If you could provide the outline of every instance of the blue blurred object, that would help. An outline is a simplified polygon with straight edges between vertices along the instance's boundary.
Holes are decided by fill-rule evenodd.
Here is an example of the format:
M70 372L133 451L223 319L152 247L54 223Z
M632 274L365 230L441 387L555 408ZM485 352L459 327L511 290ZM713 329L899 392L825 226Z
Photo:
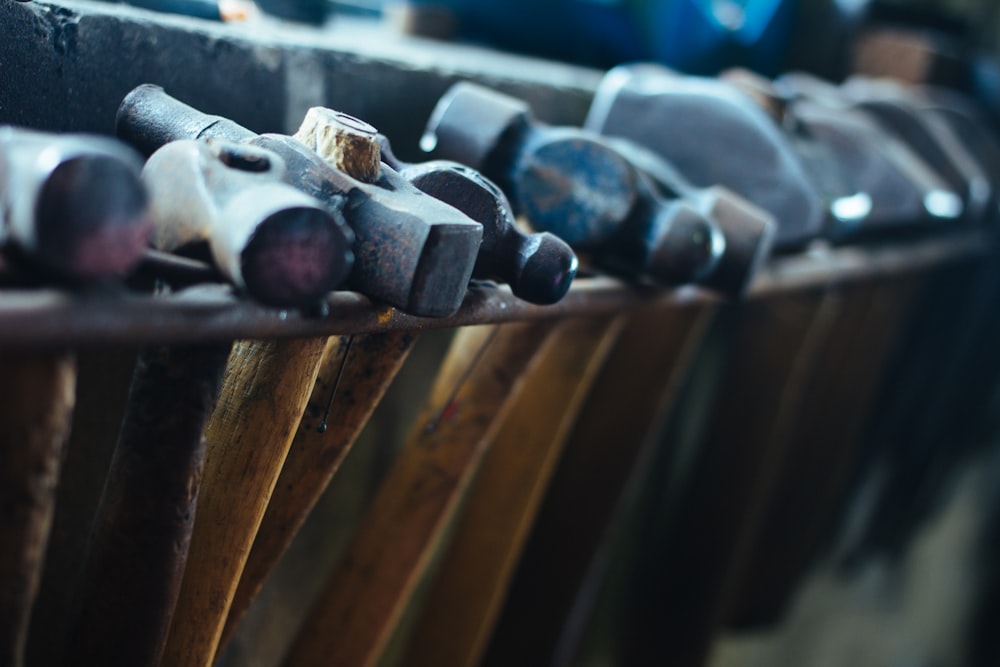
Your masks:
M778 72L787 47L795 13L793 0L410 0L411 4L436 5L448 8L456 17L460 37L510 50L600 67L636 60L656 60L682 71L709 75L735 65L751 67L766 74Z
M687 73L710 75L732 66L743 66L764 74L775 75L781 70L794 20L795 3L789 0L661 0L641 3L651 58Z
M155 11L186 15L210 20L221 21L222 17L217 0L124 0L128 4Z

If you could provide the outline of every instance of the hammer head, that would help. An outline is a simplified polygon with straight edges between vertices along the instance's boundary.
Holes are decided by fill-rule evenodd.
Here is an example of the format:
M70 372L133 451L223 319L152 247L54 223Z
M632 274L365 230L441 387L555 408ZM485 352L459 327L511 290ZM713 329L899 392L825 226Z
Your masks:
M787 112L809 136L826 148L833 157L832 163L841 170L843 187L830 196L831 224L829 232L833 240L839 241L867 234L954 220L962 215L964 205L960 197L922 157L893 133L885 131L871 115L855 108L838 87L804 73L788 73L775 83L791 97Z
M214 140L206 141L184 140L169 143L149 157L143 175L151 191L152 206L157 226L155 242L158 249L172 251L206 243L217 266L233 283L264 304L283 307L312 305L343 281L350 269L352 256L344 251L338 220L318 201L283 182L286 170L284 161L276 154L256 147Z
M283 151L297 154L296 160L318 158L321 162L310 167L320 174L325 169L333 172L324 181L335 184L343 203L344 214L355 235L356 265L349 282L355 289L416 315L432 317L451 315L460 307L475 264L483 233L483 226L452 206L422 192L388 165L381 164L377 171L369 166L380 151L376 130L369 125L344 114L325 109L313 109L294 139L288 138L280 142ZM361 174L352 165L364 166Z
M663 197L684 200L700 214L713 223L724 239L724 248L713 271L701 280L700 284L730 296L738 296L746 289L760 265L771 251L777 226L773 215L720 185L704 188L695 187L671 164L648 149L628 139L608 138L609 142L647 177Z
M817 236L823 225L822 202L799 161L773 120L735 87L719 80L677 76L668 69L649 64L616 67L606 75L595 96L585 127L609 136L625 137L645 146L672 164L696 186L723 185L772 214L778 224L775 240L776 248L798 247Z
M148 211L148 196L140 177L142 162L136 153L119 142L95 136L46 134L3 126L0 130L0 238L12 240L27 257L50 273L71 279L87 281L124 276L137 264L147 246L153 227Z
M435 106L420 143L422 149L433 156L455 161L481 171L507 191L507 184L502 178L504 169L501 163L508 162L517 149L516 142L520 135L524 134L533 122L528 105L521 100L469 82L459 82L451 87ZM501 150L507 155L497 155Z
M793 103L792 112L812 136L829 148L841 170L848 188L838 194L830 203L833 222L830 232L834 240L841 240L861 234L878 232L934 222L953 221L961 215L963 208L961 200L924 160L903 143L881 131L869 118L846 109L834 109L806 99Z
M937 171L953 190L961 196L964 202L966 218L979 223L992 213L991 202L994 196L990 179L945 121L932 110L921 108L919 99L896 82L854 76L841 87L845 97L854 107L872 115L884 129L900 138Z
M508 283L515 296L530 302L544 305L557 302L565 295L577 271L578 263L575 253L567 243L555 235L547 232L527 234L518 229L508 200L498 187L474 169L450 161L431 161L404 167L400 174L422 191L453 206L483 225L483 237L473 274L474 278L498 280Z

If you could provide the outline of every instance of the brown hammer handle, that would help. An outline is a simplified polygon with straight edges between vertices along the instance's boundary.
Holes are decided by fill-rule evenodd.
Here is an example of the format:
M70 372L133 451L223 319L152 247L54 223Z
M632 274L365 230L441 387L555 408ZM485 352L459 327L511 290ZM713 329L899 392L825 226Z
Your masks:
M428 404L392 470L388 473L342 563L326 584L284 664L291 666L363 666L375 664L384 654L394 635L418 585L429 575L433 554L440 548L449 525L476 469L519 389L526 369L539 359L555 325L549 322L460 329L445 361Z
M0 468L0 616L0 664L4 667L22 667L30 617L39 586L55 503L56 489L64 444L68 438L75 399L76 370L74 356L63 352L16 353L0 354Z
M621 330L625 317L567 320L555 331L556 343L527 377L523 388L488 452L467 498L440 567L441 574L432 584L402 661L403 666L434 665L441 667L477 664L504 597L504 593L562 447L596 375Z
M656 307L640 310L631 316L595 380L564 447L524 547L516 574L512 577L503 609L498 615L483 663L494 665L520 664L528 660L549 661L594 557L600 550L630 473L648 443L662 425L690 369L717 310L715 306L697 306L685 308ZM542 587L547 592L543 597L536 594Z
M188 561L162 663L179 667L212 666L221 632L242 570L280 470L315 382L326 338L287 341L241 341L234 345L218 402L206 429L207 446L206 460Z
M231 344L182 347L150 347L139 353L124 419L91 533L80 586L77 620L72 627L68 651L72 663L114 666L154 667L159 664L176 603L187 558L204 460L204 427L216 401Z
M226 646L243 616L337 471L407 357L418 337L415 332L391 332L354 337L348 344L348 337L333 337L328 341L319 373L305 412L287 456L242 574L223 632L220 647ZM320 426L327 423L327 428L321 431Z

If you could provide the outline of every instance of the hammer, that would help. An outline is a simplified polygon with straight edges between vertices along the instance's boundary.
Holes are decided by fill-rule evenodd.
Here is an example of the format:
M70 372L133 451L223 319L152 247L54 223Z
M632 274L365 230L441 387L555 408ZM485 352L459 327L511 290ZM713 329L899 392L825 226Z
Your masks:
M963 209L960 199L929 165L903 142L882 130L868 115L848 107L837 87L810 75L790 72L773 82L745 70L730 70L722 76L746 94L764 109L783 130L802 161L810 167L809 172L825 203L827 220L825 235L834 242L847 242L875 235L930 226L957 219Z
M149 188L156 227L153 244L160 250L173 251L207 245L216 266L237 286L263 303L276 306L308 306L317 302L347 276L354 260L347 241L353 237L338 211L324 207L319 201L283 182L286 171L284 160L272 152L252 146L216 140L184 140L172 142L157 150L149 159L142 173Z
M287 164L287 182L341 212L354 233L354 265L347 286L417 316L443 316L453 313L460 305L474 266L483 228L452 207L422 193L392 169L380 164L374 130L364 123L344 114L338 115L338 142L355 147L339 153L356 164L333 168L306 144L289 136L273 134L258 135L228 119L207 115L167 95L161 88L146 83L130 92L117 110L117 134L148 154L169 141L185 138L216 138L258 146L276 152Z
M628 154L593 133L574 128L544 126L534 120L525 102L464 81L452 87L441 99L430 118L422 146L437 156L458 161L481 171L510 195L515 211L525 216L534 227L554 232L579 250L587 251L600 267L639 280L665 285L697 283L731 294L742 290L769 241L770 220L761 220L744 244L734 243L730 248L719 226L686 201L662 197L650 176L634 165ZM732 268L719 272L720 263Z
M681 76L660 65L644 64L618 66L605 75L596 93L585 123L586 128L604 135L629 139L644 146L667 161L696 186L724 186L772 214L778 223L774 243L777 250L800 248L821 233L824 220L822 202L800 161L770 117L729 83L714 79Z
M139 175L142 164L138 155L119 142L105 138L83 135L54 135L10 127L0 127L0 245L9 247L47 274L73 281L88 282L125 276L139 262L152 231L152 220L147 211L147 194Z
M495 280L508 283L515 296L538 305L555 303L565 295L577 270L578 261L569 244L550 232L525 233L516 225L510 203L498 186L477 171L455 162L436 160L420 163L405 163L394 156L387 136L379 134L383 160L420 190L453 206L483 225L483 240L473 272L473 278Z

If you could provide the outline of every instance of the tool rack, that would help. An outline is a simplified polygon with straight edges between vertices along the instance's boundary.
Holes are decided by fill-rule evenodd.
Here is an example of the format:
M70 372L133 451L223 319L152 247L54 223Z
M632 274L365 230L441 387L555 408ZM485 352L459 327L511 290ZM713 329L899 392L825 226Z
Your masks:
M819 245L768 261L741 302L729 303L694 288L667 290L634 287L608 276L583 275L556 306L533 306L490 284L473 285L457 315L436 319L411 317L351 292L331 293L323 313L265 309L217 285L200 285L159 297L126 291L76 292L53 288L0 290L0 349L7 358L73 351L81 360L115 358L126 371L139 345L192 346L246 339L273 340L464 329L486 324L543 338L588 323L598 331L587 356L557 360L562 345L542 346L503 382L504 391L475 398L489 427L463 446L474 453L459 470L439 521L420 545L386 542L380 548L397 554L412 585L366 595L365 576L399 576L363 546L352 552L358 572L338 575L357 589L358 617L326 629L340 652L327 664L579 664L597 655L646 664L703 665L714 640L728 627L773 621L830 530L865 452L895 438L974 438L997 375L995 240L990 230L968 228L841 247ZM601 73L455 47L404 41L389 42L289 28L251 35L234 28L95 3L67 2L56 5L0 3L0 120L44 129L110 132L116 103L135 84L154 80L197 104L261 130L285 130L311 104L326 103L370 121L401 147L413 145L436 97L454 80L468 77L520 94L549 122L578 123ZM27 665L73 663L65 648L73 567L111 443L85 441L96 433L111 434L121 409L121 368L109 379L81 373L77 408L108 404L108 417L83 414L65 453L66 467L92 457L87 474L65 467L38 602L28 635ZM272 617L282 593L271 592L219 664L266 664L287 649L297 632ZM504 558L493 570L478 569L475 547L489 530L468 517L508 505ZM532 431L552 434L524 487L511 486L518 453L501 451L494 440L509 429L530 441ZM330 567L324 563L289 594L316 598ZM567 392L558 414L533 410L525 395L542 404L548 385ZM418 370L426 387L444 362L429 354ZM503 491L484 507L476 503L476 492L492 484ZM366 536L365 522L376 522L359 503L353 525ZM373 513L393 490L374 484ZM407 404L423 403L426 394L402 396ZM519 438L508 434L501 441L509 449ZM301 623L309 604L290 615Z

